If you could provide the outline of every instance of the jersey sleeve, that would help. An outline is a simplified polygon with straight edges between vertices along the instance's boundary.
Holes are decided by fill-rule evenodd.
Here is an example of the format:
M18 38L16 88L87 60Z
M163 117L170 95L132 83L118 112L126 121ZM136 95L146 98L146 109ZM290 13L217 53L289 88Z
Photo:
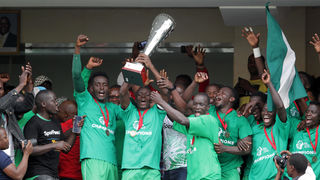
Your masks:
M173 123L173 129L181 133L186 135L187 134L187 130L186 126L184 126L180 124L175 121Z
M119 115L119 117L121 117L123 121L124 122L126 123L129 119L130 114L131 116L131 111L132 111L137 108L130 102L128 106L125 110L121 109L120 109L121 111Z
M81 76L84 82L85 86L86 89L88 86L88 82L92 72L92 70L88 69L85 67L84 67L81 73Z
M248 121L245 117L241 116L243 117L239 117L239 119L237 119L237 121L239 129L239 138L242 139L253 134L252 131L251 127Z
M218 136L218 130L219 132L217 120L212 116L210 115L201 115L203 116L195 117L189 117L190 124L188 133L192 135L197 136L204 137L209 139L214 143L219 143Z
M276 127L279 132L280 138L281 136L284 140L288 140L289 135L290 131L290 121L288 117L287 116L288 120L287 119L286 123L283 123L280 119L278 115L277 114L275 119L276 121L274 127Z

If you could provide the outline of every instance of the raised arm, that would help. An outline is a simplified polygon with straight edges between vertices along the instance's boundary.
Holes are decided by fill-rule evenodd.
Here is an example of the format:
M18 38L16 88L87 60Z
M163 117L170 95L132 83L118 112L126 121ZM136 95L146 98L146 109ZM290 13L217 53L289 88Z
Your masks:
M4 111L5 110L9 107L13 105L14 105L15 102L17 98L18 93L20 93L22 89L26 86L28 77L31 72L31 65L30 67L27 63L26 67L23 66L21 67L22 73L19 77L19 85L13 90L12 90L4 96L0 98L0 110Z
M265 67L262 59L261 56L259 45L259 41L260 33L255 34L253 31L254 30L250 27L246 27L242 29L242 36L247 40L253 51L256 66L260 77L261 77L262 73L263 74Z
M86 89L88 86L88 82L93 68L101 66L103 62L103 59L96 57L90 57L90 58L87 64L83 69L81 73L81 76L84 82Z
M122 109L126 109L129 106L130 102L129 86L129 84L125 82L124 82L121 87L120 90L120 101L121 107Z
M81 92L85 91L85 84L81 76L81 70L82 68L80 54L80 50L81 46L82 46L88 42L89 38L85 35L79 35L76 42L74 55L73 56L72 71L72 75L74 88L76 92Z
M199 84L207 80L208 79L208 75L205 73L201 72L197 72L194 77L194 80L192 82L187 88L184 92L182 96L182 98L186 101L184 102L188 102L192 98L193 94L194 91L198 84Z
M171 107L168 103L164 101L159 93L153 91L152 93L151 91L151 98L153 101L154 102L164 108L164 109L167 113L171 120L173 120L182 125L187 126L185 127L189 128L190 123L188 118L183 115L185 114L183 114L177 110Z
M167 78L164 77L157 81L158 88L164 88L168 89L168 92L171 93L172 97L172 99L176 107L180 112L185 113L187 106L187 104L183 99L179 93L176 89L176 88L171 81Z
M204 59L206 50L199 45L198 46L194 52L193 50L193 46L186 46L186 51L189 57L192 57L195 63L196 67L196 71L199 72L207 73L208 75L208 71L206 67L205 68ZM209 85L209 77L208 79L201 83L199 83L199 87L198 91L201 92L205 92L205 88Z
M320 41L319 37L317 33L315 33L313 37L312 35L312 41L309 41L310 44L313 45L315 50L318 55L319 63L320 61Z
M280 119L283 123L286 123L287 119L287 114L283 103L280 96L276 90L275 89L270 79L270 75L265 69L264 72L262 75L262 80L265 85L267 85L270 91L272 97L273 103L274 103L276 107L276 111Z

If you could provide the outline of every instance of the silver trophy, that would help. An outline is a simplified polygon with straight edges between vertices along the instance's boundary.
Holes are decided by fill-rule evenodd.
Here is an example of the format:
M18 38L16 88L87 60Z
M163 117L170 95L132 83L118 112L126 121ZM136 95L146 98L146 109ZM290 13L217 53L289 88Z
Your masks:
M147 54L145 55L151 56L154 51L164 39L166 39L170 33L174 30L175 26L175 23L172 17L166 14L162 13L157 16L156 17L153 22L151 30L146 44L144 49L142 53ZM135 84L140 86L144 86L144 83L147 77L146 76L146 72L144 66L140 63L130 63L128 61L122 69L122 72L124 77L124 81L130 84Z
M172 17L166 14L162 13L157 16L156 17L153 22L151 30L148 38L147 43L143 51L143 53L149 56L151 56L153 52L163 40L167 38L169 34L173 31L175 27L175 23Z

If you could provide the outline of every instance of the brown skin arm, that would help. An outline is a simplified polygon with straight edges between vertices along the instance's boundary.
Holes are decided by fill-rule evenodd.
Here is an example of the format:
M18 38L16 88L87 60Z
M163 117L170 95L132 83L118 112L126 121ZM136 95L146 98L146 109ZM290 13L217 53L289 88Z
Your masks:
M164 101L159 93L155 92L151 92L151 98L153 101L154 102L164 108L164 109L167 113L171 120L173 120L177 122L182 125L186 126L188 129L190 123L188 118L183 115L185 114L183 114L177 110L171 107L168 103Z
M171 91L172 98L176 106L176 107L179 111L184 113L186 111L187 105L186 103L180 95L176 89L175 89ZM157 81L157 84L159 88L173 89L174 87L173 83L168 79L166 78L162 78Z
M239 149L238 146L227 146L223 144L219 141L219 144L215 143L214 146L216 152L220 154L220 153L224 153L224 152L236 155L246 155L250 153L252 148L252 138L253 137L249 136L244 138L241 140L248 142L247 144L249 147L244 151Z
M208 80L208 74L203 72L197 72L194 77L194 79L191 84L187 87L182 96L183 100L186 102L190 101L192 97L194 91L198 84L203 82L207 80Z
M320 61L320 39L317 33L315 33L313 37L312 35L312 41L309 41L310 44L313 45L315 50L318 55L319 63Z
M57 141L56 143L52 143L44 145L40 145L34 146L33 151L31 155L34 156L36 156L44 154L52 150L67 152L69 152L71 148L71 145L68 143L64 141Z
M29 139L28 143L24 149L24 143L22 143L23 155L22 161L20 163L18 167L16 167L14 163L12 163L4 169L3 170L4 173L11 178L15 180L19 180L23 179L24 176L27 170L29 156L33 150L32 144L31 143Z
M275 103L277 113L280 119L283 123L286 123L287 119L287 114L280 96L276 90L275 89L270 79L270 75L265 69L264 72L262 75L262 79L263 83L267 85L270 91L272 98L274 105Z
M307 105L305 100L303 99L305 98L301 98L297 100L296 101L300 109L300 116L303 116L307 109L308 105Z
M129 85L128 83L124 82L121 87L120 90L120 100L121 108L125 110L129 105L130 103Z

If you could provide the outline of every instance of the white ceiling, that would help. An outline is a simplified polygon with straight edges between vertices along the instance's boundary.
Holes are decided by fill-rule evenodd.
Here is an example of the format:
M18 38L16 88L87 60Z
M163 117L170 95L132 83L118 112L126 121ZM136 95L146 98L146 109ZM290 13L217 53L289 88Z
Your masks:
M271 5L278 6L320 6L320 0L0 0L0 7L143 7L148 8L167 7L208 7L231 6L264 6L267 1L271 2Z

